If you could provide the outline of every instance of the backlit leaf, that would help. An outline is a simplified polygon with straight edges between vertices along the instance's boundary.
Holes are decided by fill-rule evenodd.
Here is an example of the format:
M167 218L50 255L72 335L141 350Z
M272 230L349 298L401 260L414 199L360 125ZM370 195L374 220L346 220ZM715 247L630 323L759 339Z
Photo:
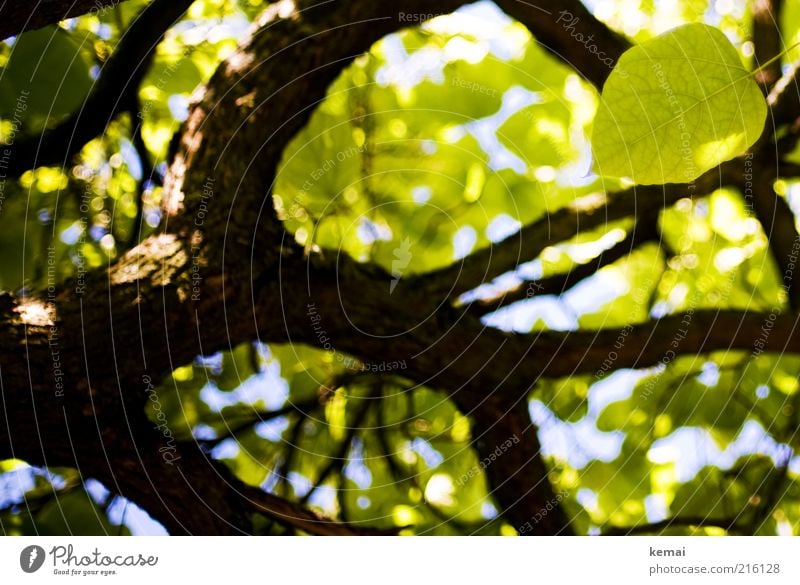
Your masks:
M630 177L638 184L655 184L689 182L720 163L741 153L754 143L762 131L766 114L766 103L758 87L742 64L736 50L720 30L704 24L694 23L677 28L633 48L623 54L604 87L592 138L596 169L599 174L614 177Z

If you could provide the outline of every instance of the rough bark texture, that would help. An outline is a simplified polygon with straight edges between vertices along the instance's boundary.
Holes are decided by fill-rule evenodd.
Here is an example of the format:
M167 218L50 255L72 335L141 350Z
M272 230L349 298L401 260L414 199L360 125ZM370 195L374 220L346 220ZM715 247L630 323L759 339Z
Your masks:
M75 467L144 507L173 533L233 534L250 532L252 513L265 513L314 534L353 534L361 528L323 521L295 506L242 484L194 444L179 444L176 452L165 450L164 437L143 414L150 384L197 356L223 350L251 340L319 344L307 310L313 302L334 347L369 361L406 360L411 381L443 390L472 421L476 450L484 457L513 435L521 440L488 470L491 489L505 518L521 529L544 509L554 509L526 533L570 534L569 518L554 493L527 408L528 394L539 378L597 371L619 333L613 330L513 335L485 327L471 310L456 306L455 297L537 256L548 245L624 217L650 218L678 199L706 193L723 183L742 187L741 161L730 162L702 177L696 184L640 188L577 204L523 228L520 233L449 268L401 282L390 296L390 275L378 267L320 250L306 255L285 232L272 207L271 188L284 146L303 125L341 69L383 36L405 25L398 14L431 13L429 2L407 0L391 3L335 1L301 11L285 0L269 7L249 41L217 70L181 131L165 185L167 221L163 233L149 238L108 269L88 274L85 283L69 282L60 287L53 302L0 296L0 419L0 457L19 457L36 465ZM751 350L769 316L732 312L700 312L634 325L614 367L647 366L676 355L731 348ZM590 35L610 59L616 59L628 43L592 17L579 2L539 2L539 10L524 2L500 1L500 6L529 26L541 41L599 87L609 71L557 20L564 9L580 20L575 29ZM800 351L794 315L777 315L763 349ZM452 11L462 2L445 0L436 4L436 12Z

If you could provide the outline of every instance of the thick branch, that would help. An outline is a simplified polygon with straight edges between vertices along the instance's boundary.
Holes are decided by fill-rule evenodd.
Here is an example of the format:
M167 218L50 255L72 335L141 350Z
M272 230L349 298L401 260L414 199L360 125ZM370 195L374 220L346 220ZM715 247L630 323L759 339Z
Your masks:
M543 459L536 427L532 423L528 410L527 396L523 396L510 404L503 392L503 388L499 388L496 392L486 396L479 402L469 405L467 400L454 395L454 400L464 408L470 407L477 435L474 439L477 452L483 458L501 448L507 448L503 455L484 469L489 480L490 492L504 509L504 516L520 533L528 536L541 535L573 535L569 518L561 505L561 498L556 497L550 482L549 470ZM477 394L477 386L468 388L467 396Z
M753 39L755 64L759 67L767 63L774 57L780 54L783 49L780 26L780 13L782 8L783 0L755 0L753 7L753 26L752 35ZM781 60L776 60L762 69L756 77L757 81L763 85L766 94L770 88L781 76Z
M407 291L398 299L388 293L389 275L381 279L366 272L359 274L357 266L342 266L326 275L323 267L315 267L311 281L293 284L290 275L299 268L286 265L282 274L282 300L258 300L263 311L270 302L282 304L283 321L290 332L286 340L319 345L319 326L335 346L368 361L405 360L408 368L402 373L420 383L450 389L457 404L470 414L469 402L497 393L505 395L506 405L525 395L539 377L556 377L597 372L609 360L610 348L614 347L613 368L642 368L673 361L677 356L728 350L786 353L800 352L800 334L796 332L797 319L794 314L753 313L731 310L693 310L627 327L622 347L618 347L622 328L565 332L549 331L526 335L513 335L486 327L465 311L440 309L435 317L427 317L432 309L428 291L423 288ZM322 318L315 329L308 313L309 303ZM338 283L338 290L328 287L329 279ZM392 339L388 356L386 339Z
M771 251L783 276L791 307L796 312L800 307L800 288L793 276L795 262L800 250L800 238L795 223L795 216L785 199L777 196L773 188L773 183L777 178L794 172L790 165L784 166L779 157L793 149L797 139L796 112L799 97L795 73L796 67L781 78L781 60L777 59L759 72L757 78L768 97L770 117L760 140L754 148L754 156L758 161L753 174L752 202L755 213L769 239ZM756 0L753 7L753 38L756 65L763 65L783 51L780 20L783 0ZM775 138L785 123L790 123L790 128L776 143Z
M795 275L795 268L800 252L800 235L797 230L795 216L785 198L778 196L773 186L778 175L779 164L771 154L774 147L765 144L758 155L760 164L754 167L750 192L754 212L768 238L772 254L779 268L784 287L787 292L791 308L795 311L800 310L800 284Z
M614 65L622 53L631 46L625 38L609 28L595 17L580 0L539 0L535 3L518 0L499 0L498 4L505 12L527 26L542 45L553 54L573 67L597 88L601 88Z
M781 315L752 313L729 310L698 310L675 315L633 326L624 338L624 346L615 352L614 368L642 368L660 363L669 364L676 356L698 354L721 350L743 350L759 354L763 352L790 353L800 352L800 333L797 329L797 317L791 314ZM548 376L558 376L596 372L609 357L609 350L620 337L618 329L547 334L548 341L538 341L539 350L546 352L548 344L554 356L544 367L542 374Z
M793 150L798 138L798 104L800 104L800 86L798 88L797 71L800 64L793 64L789 70L774 84L767 98L768 105L772 114L772 127L766 132L766 136L772 136L777 128L785 124L789 125L788 136L782 136L777 141L778 150L782 153L788 153Z

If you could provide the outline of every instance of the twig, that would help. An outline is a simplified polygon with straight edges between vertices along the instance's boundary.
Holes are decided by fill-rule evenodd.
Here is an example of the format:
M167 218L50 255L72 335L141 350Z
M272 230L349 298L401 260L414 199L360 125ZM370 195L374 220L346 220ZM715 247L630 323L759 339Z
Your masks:
M242 496L246 498L247 502L252 509L267 515L285 525L314 535L329 536L380 535L394 535L400 530L396 528L388 529L375 529L359 527L351 524L329 520L307 509L253 486L245 486Z
M207 448L211 448L215 447L225 440L232 438L236 438L241 434L259 423L266 422L296 412L303 413L319 405L319 401L316 397L300 403L290 403L277 410L263 413L258 413L256 417L245 421L235 427L231 428L224 434L209 440L198 441L201 445Z
M374 403L374 399L378 397L379 385L374 385L366 397L362 398L363 403L355 415L354 419L338 449L319 474L311 489L299 499L301 504L305 504L329 477L333 473L337 471L341 471L348 459L348 455L351 449L352 443L356 437L370 409Z
M141 105L137 94L134 105L129 111L131 130L131 141L139 157L141 168L141 175L137 183L137 212L131 227L131 232L125 244L125 250L134 247L140 240L144 210L144 201L145 183L150 182L156 184L161 184L162 180L152 163L151 157L143 138L142 133Z
M495 297L477 300L468 306L468 310L479 316L498 310L504 306L520 300L536 296L551 295L561 295L579 283L595 274L601 269L627 256L646 243L654 239L655 231L640 226L640 221L628 232L625 238L590 261L575 267L568 272L537 280L528 280L521 283L515 288Z

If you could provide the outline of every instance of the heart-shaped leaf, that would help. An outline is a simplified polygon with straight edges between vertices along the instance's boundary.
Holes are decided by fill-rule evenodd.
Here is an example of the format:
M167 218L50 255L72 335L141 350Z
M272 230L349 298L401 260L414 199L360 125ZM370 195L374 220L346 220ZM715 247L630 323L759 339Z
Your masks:
M679 27L626 51L605 83L592 137L596 172L607 177L628 177L640 184L656 184L690 182L708 170L744 151L755 142L763 130L767 109L764 97L748 71L743 66L736 50L721 31L705 24L696 23Z

